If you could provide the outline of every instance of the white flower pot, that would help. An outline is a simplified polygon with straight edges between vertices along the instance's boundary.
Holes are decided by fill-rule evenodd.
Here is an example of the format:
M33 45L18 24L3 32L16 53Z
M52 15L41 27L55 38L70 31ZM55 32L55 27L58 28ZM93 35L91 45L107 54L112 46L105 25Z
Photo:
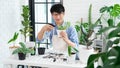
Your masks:
M79 57L82 62L86 64L90 55L95 53L94 50L95 49L90 48L92 49L87 49L87 47L82 45L80 45L79 48Z
M65 32L67 30L57 30L58 37L63 37L59 34L63 31Z

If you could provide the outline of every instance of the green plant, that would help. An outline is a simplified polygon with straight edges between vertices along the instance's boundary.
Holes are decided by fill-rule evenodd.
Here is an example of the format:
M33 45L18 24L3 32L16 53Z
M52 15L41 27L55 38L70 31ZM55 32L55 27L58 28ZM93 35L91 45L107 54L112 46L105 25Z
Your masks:
M70 26L70 22L66 22L64 26L62 25L58 26L59 31L60 30L64 30L66 29Z
M22 6L23 8L23 13L20 15L23 17L23 21L22 22L23 27L24 28L20 29L21 34L25 35L24 36L24 40L26 43L26 38L27 36L31 36L33 34L29 33L33 31L33 30L31 26L30 27L30 22L31 22L29 18L30 17L29 12L29 6L22 5L24 6Z
M97 68L120 68L120 46L114 46L116 47L112 47L112 49L106 52L95 54L90 55L88 60L87 67L88 68L94 68L94 63L97 59L101 58L102 60L103 66L99 66L101 65L97 66Z
M83 23L81 19L81 23L80 23L77 25L75 25L76 30L79 31L80 31L80 37L79 38L81 43L82 41L82 44L86 44L87 46L87 50L89 45L90 46L95 38L91 39L88 38L92 35L93 31L94 33L94 28L99 24L101 23L101 20L100 20L102 16L102 15L97 19L95 23L92 22L92 4L90 4L88 14L88 22Z
M30 53L34 54L34 49L27 48L25 44L22 42L19 43L21 47L18 48L14 50L12 54L16 54L21 53L25 54Z
M77 21L76 23L77 23L75 26L76 30L78 34L79 42L79 44L81 44L85 45L86 41L85 40L85 36L82 32L81 30L81 26L83 26L87 32L88 30L88 23L84 22L86 23L82 23L82 20L81 22Z
M120 5L119 4L115 4L112 6L105 6L100 9L100 13L105 14L109 14L108 19L106 19L108 24L108 26L115 26L117 22L116 21L117 17L118 19L120 15Z
M110 19L106 19L108 24L108 26L101 29L99 33L100 34L106 32L108 33L106 38L107 42L104 52L96 54L93 54L89 57L87 65L87 68L94 68L94 61L95 63L96 59L101 58L102 60L103 65L102 66L100 65L96 67L101 68L120 68L120 46L118 46L120 43L120 33L119 35L120 31L120 22L117 23L116 20L117 16L118 18L120 14L120 5L116 4L113 5L115 6L109 6L111 7L106 6L101 8L100 10L103 14L104 11L104 13L108 13L110 17L108 18ZM110 31L110 32L107 31L111 30ZM114 41L113 39L114 37Z
M13 42L13 45L15 45L15 41L17 40L19 33L15 32L14 35L8 42L9 43Z
M68 55L71 56L73 51L72 50L76 51L75 52L75 53L80 51L77 50L77 49L71 46L68 46Z

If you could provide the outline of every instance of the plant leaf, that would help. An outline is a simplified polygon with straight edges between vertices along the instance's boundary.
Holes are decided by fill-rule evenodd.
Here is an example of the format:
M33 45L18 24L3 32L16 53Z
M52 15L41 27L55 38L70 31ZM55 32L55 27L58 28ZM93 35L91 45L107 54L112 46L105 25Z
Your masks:
M109 47L112 47L113 43L113 41L109 40L106 45L105 48L105 52L108 51Z
M108 26L114 26L113 21L113 19L108 19L107 23L108 21Z
M98 35L103 33L104 32L108 31L110 29L114 27L109 26L111 27L107 27L100 29L101 30L97 33Z
M8 41L8 43L13 42L18 38L19 33L15 32L13 37Z
M85 28L83 28L85 27L81 25L81 30L83 34L87 36L87 32Z
M114 40L113 43L115 44L119 44L120 40L120 38L118 38Z
M76 52L80 52L75 48L73 46L73 48Z
M97 54L93 54L89 56L87 64L87 68L94 68L94 64L95 60L102 56L106 55L106 53L99 53Z
M120 37L120 35L118 35L120 32L120 28L116 28L116 29L110 32L108 36L108 39L115 37Z
M26 48L25 44L22 42L18 43L20 44L22 48Z
M105 6L100 9L100 13L102 13L106 11L107 11L108 7L106 6Z
M72 53L71 47L72 46L68 46L68 55L71 56L71 51Z

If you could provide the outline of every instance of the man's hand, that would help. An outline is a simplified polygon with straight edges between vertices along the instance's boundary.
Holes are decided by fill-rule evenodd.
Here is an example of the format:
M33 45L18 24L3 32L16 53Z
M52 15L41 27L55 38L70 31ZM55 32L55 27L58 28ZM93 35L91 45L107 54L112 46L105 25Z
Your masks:
M51 31L53 28L53 26L48 24L44 26L43 29L45 31Z
M61 31L63 32L60 32L61 38L63 38L64 41L68 41L69 40L68 37L67 33L65 31Z
M43 38L44 32L49 31L51 31L53 28L53 26L48 24L44 26L43 27L41 30L38 34L38 39L41 40Z
M70 46L75 47L75 43L74 43L70 40L69 39L67 33L65 31L61 31L63 32L60 32L61 38L63 38L64 41Z

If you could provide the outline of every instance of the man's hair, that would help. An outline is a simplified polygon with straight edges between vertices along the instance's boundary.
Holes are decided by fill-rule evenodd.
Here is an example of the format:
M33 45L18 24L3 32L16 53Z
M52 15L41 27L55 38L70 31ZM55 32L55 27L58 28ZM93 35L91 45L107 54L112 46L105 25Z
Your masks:
M50 11L51 13L55 12L61 14L59 13L65 12L64 6L61 4L55 4L51 7Z

